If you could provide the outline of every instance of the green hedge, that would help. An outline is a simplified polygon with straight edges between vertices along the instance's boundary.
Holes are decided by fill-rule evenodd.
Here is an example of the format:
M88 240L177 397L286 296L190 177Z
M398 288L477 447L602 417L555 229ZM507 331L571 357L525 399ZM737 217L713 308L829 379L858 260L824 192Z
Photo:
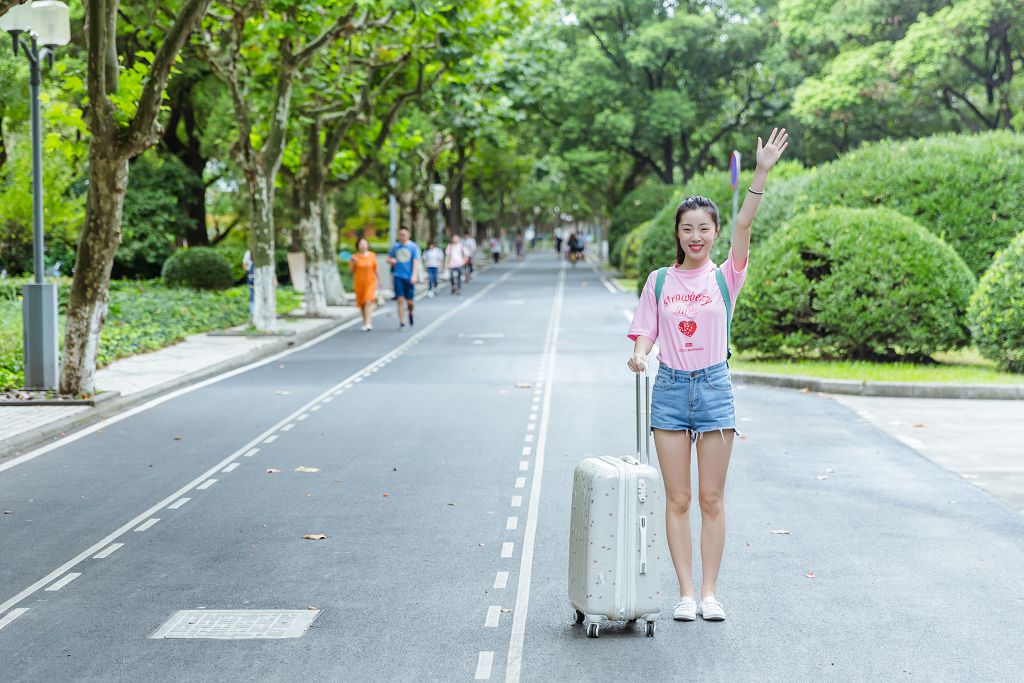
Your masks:
M640 224L647 221L651 216L674 198L678 190L675 186L662 183L656 177L647 180L626 195L615 208L612 213L607 237L611 264L616 267L621 266L620 258L623 239Z
M639 274L638 266L639 250L647 230L651 227L651 220L637 226L620 240L617 258L618 266L623 275L629 278L637 278Z
M170 256L163 265L162 276L166 284L173 287L190 287L194 289L224 289L231 286L234 279L231 266L226 258L215 249L207 247L195 247L184 249L180 249Z
M1024 372L1024 232L1022 232L1000 253L981 279L975 292L971 299L968 311L968 320L975 344L983 356L996 362L1003 368L1012 372Z
M975 284L974 276L955 251L913 220L889 209L852 209L835 207L805 212L753 252L746 288L739 298L732 329L735 346L745 350L774 355L838 357L858 360L921 359L935 352L959 348L969 343L965 311Z
M1024 135L1002 131L973 135L943 135L911 141L885 141L866 145L831 163L819 167L809 176L776 183L773 175L754 229L754 243L813 207L842 206L857 208L885 206L914 219L955 249L977 276L989 267L995 254L1006 246L1024 228Z

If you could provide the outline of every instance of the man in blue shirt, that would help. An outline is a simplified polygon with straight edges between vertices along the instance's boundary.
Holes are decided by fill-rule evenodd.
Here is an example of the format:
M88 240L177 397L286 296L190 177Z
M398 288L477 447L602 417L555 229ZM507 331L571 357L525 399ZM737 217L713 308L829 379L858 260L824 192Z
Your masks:
M414 308L414 283L418 275L418 263L421 257L420 250L417 244L409 240L410 234L409 229L403 228L398 231L398 242L393 245L389 251L387 262L393 266L393 276L400 328L405 328L405 310L408 309L408 318L410 327L414 324L413 312Z

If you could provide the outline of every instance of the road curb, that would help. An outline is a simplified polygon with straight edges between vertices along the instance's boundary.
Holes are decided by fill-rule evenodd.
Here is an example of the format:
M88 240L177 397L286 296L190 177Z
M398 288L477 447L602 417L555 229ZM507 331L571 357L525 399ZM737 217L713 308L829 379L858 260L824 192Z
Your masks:
M136 406L161 395L250 364L311 340L359 317L356 312L344 317L334 318L317 326L288 337L269 343L264 346L129 395L119 395L103 401L83 412L58 419L44 426L32 429L7 439L0 447L0 460L17 456L44 445L47 441L62 437L68 433L95 423L112 415Z
M1007 400L1024 400L1024 385L977 385L933 383L878 382L854 380L830 379L806 376L745 372L733 370L731 374L733 380L750 384L815 391L824 393L868 396L875 397Z

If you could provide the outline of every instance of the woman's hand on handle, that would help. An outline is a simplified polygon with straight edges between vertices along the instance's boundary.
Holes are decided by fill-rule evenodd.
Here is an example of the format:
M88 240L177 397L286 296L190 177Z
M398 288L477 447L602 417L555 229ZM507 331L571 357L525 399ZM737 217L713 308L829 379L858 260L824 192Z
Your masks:
M631 371L638 374L646 371L647 365L647 356L653 347L654 341L641 335L635 341L633 353L627 362L627 365Z

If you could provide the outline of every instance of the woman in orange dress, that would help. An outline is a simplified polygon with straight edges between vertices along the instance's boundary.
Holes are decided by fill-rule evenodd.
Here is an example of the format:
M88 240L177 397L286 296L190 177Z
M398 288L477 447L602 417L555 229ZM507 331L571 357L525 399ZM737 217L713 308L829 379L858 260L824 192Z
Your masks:
M378 270L377 255L369 249L369 241L365 238L360 238L357 243L357 253L352 256L349 262L349 267L354 275L354 282L353 287L355 292L357 305L361 310L364 322L362 331L372 331L372 311L377 298L378 278Z

